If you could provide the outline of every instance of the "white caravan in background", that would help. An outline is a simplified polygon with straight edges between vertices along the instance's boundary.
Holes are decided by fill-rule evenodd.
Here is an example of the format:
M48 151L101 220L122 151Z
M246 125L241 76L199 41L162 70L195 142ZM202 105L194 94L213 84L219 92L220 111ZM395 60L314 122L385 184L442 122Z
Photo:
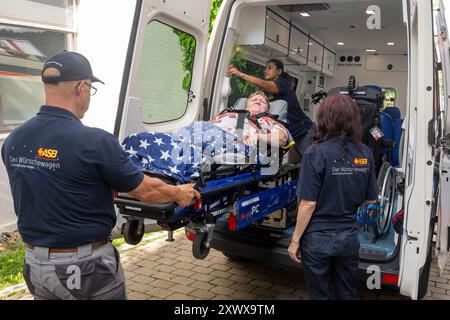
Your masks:
M450 199L442 195L449 194L450 157L449 118L448 114L450 61L447 31L442 4L426 0L315 1L307 0L223 0L208 45L209 0L162 1L138 0L123 80L115 131L120 140L130 134L141 131L170 131L198 120L207 120L232 103L240 88L235 86L229 95L229 80L225 75L231 60L236 57L248 67L258 71L269 58L277 58L285 62L286 70L295 80L295 90L304 109L313 119L318 106L311 102L312 93L347 86L349 77L353 75L359 85L378 86L389 98L383 103L397 108L403 121L403 132L399 150L399 165L388 173L382 171L379 181L392 186L395 196L380 193L380 198L390 209L384 238L375 240L370 233L361 235L361 270L367 277L366 270L375 264L381 272L381 283L398 287L401 294L417 299L425 295L428 283L434 234L437 229L436 251L441 269L445 264L449 247L449 234ZM269 225L254 225L237 232L228 231L225 224L217 226L211 246L231 258L245 257L292 265L286 253L294 227L281 228ZM391 219L403 208L404 214L403 233L392 231ZM188 51L193 61L183 60Z

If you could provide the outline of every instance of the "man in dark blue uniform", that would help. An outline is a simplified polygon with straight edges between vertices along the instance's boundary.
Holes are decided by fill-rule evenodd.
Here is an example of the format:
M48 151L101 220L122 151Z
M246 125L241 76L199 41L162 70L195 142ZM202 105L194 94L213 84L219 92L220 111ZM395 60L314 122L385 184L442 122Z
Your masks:
M307 148L302 161L298 188L299 206L296 226L288 252L292 260L300 263L299 248L306 282L312 299L357 299L356 285L358 272L359 254L358 226L356 222L356 212L360 205L377 201L377 197L374 159L368 147L361 143L361 128L358 108L349 96L338 95L328 97L323 101L318 114L319 141Z
M51 57L44 65L42 74L47 102L41 107L37 115L12 132L2 146L2 159L6 167L10 182L19 231L25 243L25 254L24 277L31 293L38 299L126 299L124 276L118 253L108 239L116 220L113 199L113 191L126 192L143 201L157 203L175 201L182 206L188 205L194 196L199 196L191 185L171 186L143 175L130 161L115 137L103 130L84 126L80 120L88 109L91 96L96 90L91 83L101 81L93 75L89 61L81 54L65 51Z

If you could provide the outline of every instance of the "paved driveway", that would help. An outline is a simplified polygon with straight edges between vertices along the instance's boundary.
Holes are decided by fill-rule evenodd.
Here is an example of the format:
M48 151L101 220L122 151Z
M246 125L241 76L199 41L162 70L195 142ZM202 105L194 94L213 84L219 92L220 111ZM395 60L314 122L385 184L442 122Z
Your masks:
M192 256L191 243L184 235L184 231L179 231L174 234L175 241L171 242L160 239L142 246L132 248L122 253L122 261L125 271L127 280L129 299L216 299L233 300L248 299L252 300L265 299L308 299L308 294L301 270L277 265L269 265L254 261L231 261L219 252L212 249L206 260L197 260ZM438 277L436 262L433 260L429 284L429 288L426 299L441 299L450 300L450 267L446 268L442 277ZM389 290L367 290L362 282L359 289L360 299L393 299L398 300L407 298ZM31 299L31 295L27 293L10 297L13 299Z

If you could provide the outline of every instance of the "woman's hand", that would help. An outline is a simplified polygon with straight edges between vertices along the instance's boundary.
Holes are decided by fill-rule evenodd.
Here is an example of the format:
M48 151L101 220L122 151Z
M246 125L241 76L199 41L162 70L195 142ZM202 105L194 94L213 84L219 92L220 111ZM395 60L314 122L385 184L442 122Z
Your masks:
M288 249L288 252L290 257L294 262L299 263L301 262L300 258L299 249L299 242L291 241L291 243Z
M232 65L230 65L227 71L227 76L229 77L236 76L240 77L242 73L237 68Z

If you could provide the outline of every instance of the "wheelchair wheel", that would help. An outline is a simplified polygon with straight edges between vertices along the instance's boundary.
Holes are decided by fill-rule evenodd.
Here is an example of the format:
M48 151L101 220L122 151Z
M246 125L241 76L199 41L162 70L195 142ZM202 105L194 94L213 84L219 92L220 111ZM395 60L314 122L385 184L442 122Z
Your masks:
M126 222L124 226L124 233L123 231L124 238L127 244L134 245L138 244L142 239L144 235L144 231L145 227L144 223L139 224L140 220L133 219Z
M192 249L193 255L194 257L201 260L206 258L208 255L210 250L210 246L207 246L206 243L208 234L204 232L196 232L194 240L192 245Z
M384 235L389 229L394 208L395 204L396 187L395 176L395 169L388 162L384 162L382 166L379 173L377 181L379 202L381 208L379 213L380 217L377 221L373 226L374 229L375 239L377 239Z

